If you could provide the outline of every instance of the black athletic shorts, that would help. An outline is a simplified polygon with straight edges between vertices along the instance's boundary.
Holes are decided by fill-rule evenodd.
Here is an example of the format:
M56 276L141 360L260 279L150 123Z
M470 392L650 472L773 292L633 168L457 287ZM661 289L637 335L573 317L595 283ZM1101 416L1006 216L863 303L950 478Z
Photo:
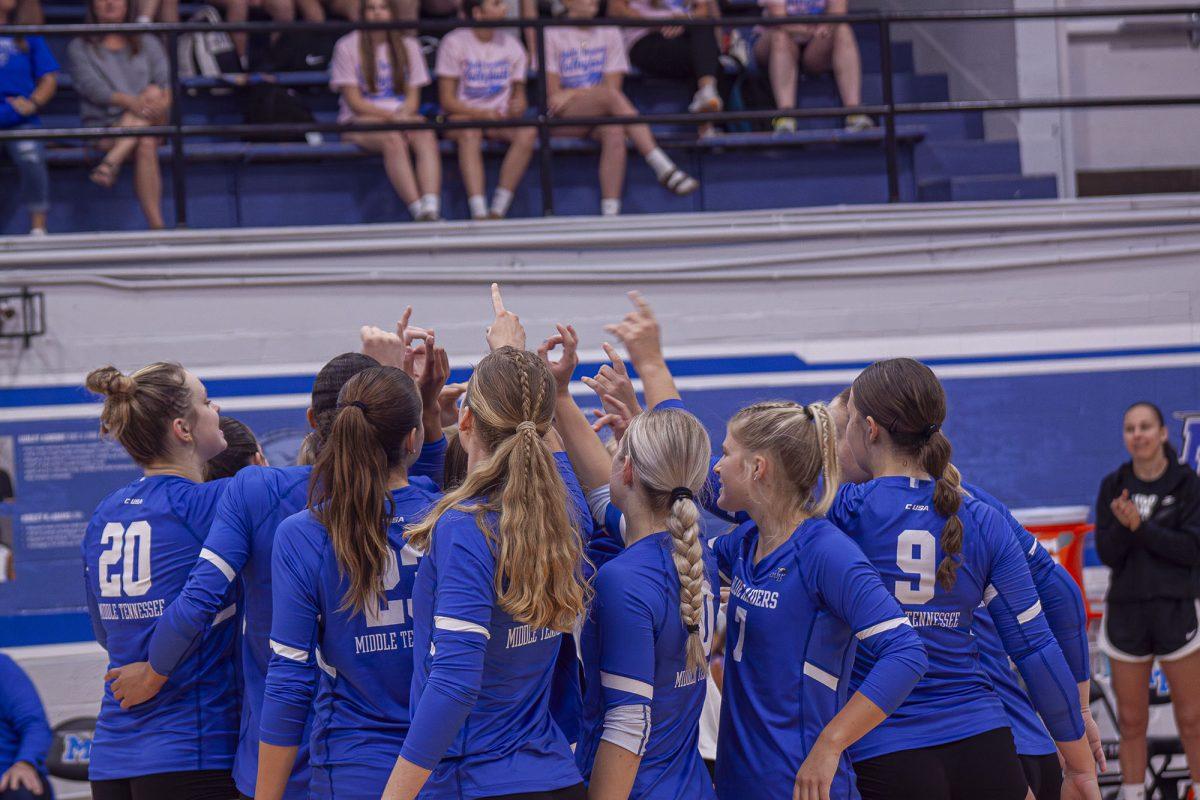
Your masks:
M580 783L573 786L547 791L510 794L486 798L483 800L587 800L587 791L584 783Z
M1026 778L1029 787L1037 800L1059 800L1061 794L1062 778L1062 773L1057 754L1049 754L1039 756L1023 755L1019 756Z
M92 800L195 800L235 800L240 797L229 770L198 770L192 771L162 773L128 779L91 781Z
M863 800L1025 800L1029 787L1009 728L1004 727L946 744L891 753L854 763L858 788Z
M1160 598L1151 600L1108 602L1101 625L1099 643L1101 650L1112 659L1128 662L1148 662L1156 658L1169 661L1184 657L1200 650L1200 600Z

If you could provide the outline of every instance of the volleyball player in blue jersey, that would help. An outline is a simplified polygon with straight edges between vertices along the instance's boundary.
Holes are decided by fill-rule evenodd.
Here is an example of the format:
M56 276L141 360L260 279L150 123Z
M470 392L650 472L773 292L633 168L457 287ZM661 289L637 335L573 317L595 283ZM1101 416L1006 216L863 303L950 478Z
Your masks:
M424 521L409 531L409 543L425 553L414 586L414 671L411 725L384 796L387 800L422 798L484 798L495 797L582 798L585 792L568 743L549 713L549 684L560 650L560 634L571 629L586 607L586 590L581 573L580 525L588 510L568 462L554 454L543 438L550 430L555 403L555 381L545 363L524 349L524 332L493 289L497 317L487 334L494 351L476 365L460 413L459 436L468 455L469 472L462 486L445 496Z
M373 367L351 378L340 393L337 412L313 468L310 508L283 521L276 532L272 564L273 583L272 650L260 725L259 769L254 797L260 800L282 799L298 748L304 742L309 711L316 696L311 738L311 798L379 798L408 729L412 655L411 596L420 553L405 543L404 527L418 520L440 497L436 487L428 478L409 478L408 470L420 452L422 400L411 377L395 367Z
M101 416L102 432L118 440L145 475L103 499L94 512L82 542L87 603L97 639L108 652L110 666L146 660L151 634L165 607L179 594L197 557L227 481L203 482L205 463L226 446L218 425L218 407L208 399L204 384L177 364L155 363L127 376L110 367L95 370L87 376L87 388L106 397ZM238 699L232 658L236 613L233 591L222 597L223 607L152 701L126 712L106 687L91 751L89 774L95 800L226 800L237 795L230 774L237 738Z
M856 795L846 749L900 704L925 671L926 657L919 639L863 554L822 517L839 482L835 427L825 407L782 403L760 403L742 410L731 421L715 470L719 475L717 503L728 513L748 513L749 520L714 540L713 547L723 580L731 582L721 715L716 764L716 791L723 800L750 800L852 798ZM636 310L608 329L624 343L644 384L647 406L657 410L683 406L661 350L659 327L651 309L639 295L632 295ZM848 679L856 643L878 656L875 668L855 693L848 691Z
M994 509L1003 517L1025 555L1047 621L1078 684L1082 711L1093 752L1102 772L1105 767L1098 729L1090 714L1089 699L1090 669L1086 625L1087 619L1080 590L1068 573L1013 517L1004 505L977 486L966 484L964 490ZM1062 775L1056 745L1032 705L1012 666L994 622L985 606L975 610L972 626L980 662L1004 708L1028 785L1037 800L1054 800L1061 795ZM855 484L868 482L872 477L856 461L846 438L849 411L847 407L850 391L848 387L830 402L829 408L838 430L840 462L845 482Z
M671 409L638 416L623 437L611 466L610 482L614 504L624 512L624 548L598 569L595 585L596 596L581 640L585 667L585 732L575 756L584 775L589 777L589 798L597 800L700 798L714 797L711 780L697 749L699 717L705 700L709 649L718 606L716 565L701 538L700 513L694 498L703 488L710 466L708 434L699 421L684 411ZM557 425L564 425L560 409Z
M130 664L113 671L112 691L127 709L152 698L222 607L221 602L230 585L240 577L244 615L241 661L243 692L239 743L232 773L241 794L252 797L256 780L260 714L270 649L268 643L271 626L271 551L277 524L306 506L311 466L243 469L229 483L197 562L180 596L166 608L149 642L149 663ZM408 308L398 326L399 334L388 334L377 329L363 328L363 353L343 353L321 368L314 381L307 418L319 443L326 437L334 416L338 394L348 379L368 368L380 366L374 355L394 365L404 362L406 334L426 337L425 348L439 351L438 358L422 361L419 375L425 414L426 443L413 472L425 475L439 473L445 443L436 409L438 392L448 373L448 362L428 330L407 326L412 308ZM308 797L307 740L300 746L286 797L295 800Z
M946 411L944 389L928 367L907 358L873 364L854 381L848 405L850 412L846 438L855 459L874 479L857 486L843 486L830 511L830 520L855 539L891 588L925 643L931 668L898 711L850 749L864 800L876 798L990 798L1020 800L1029 792L1004 710L984 673L975 666L976 651L971 630L973 613L982 601L988 605L1006 650L1023 675L1031 697L1064 758L1066 775L1062 796L1099 798L1094 765L1084 729L1076 683L1047 625L1025 559L1003 519L982 501L962 494L950 461L950 442L940 430ZM865 651L855 660L854 685L864 682L876 659Z

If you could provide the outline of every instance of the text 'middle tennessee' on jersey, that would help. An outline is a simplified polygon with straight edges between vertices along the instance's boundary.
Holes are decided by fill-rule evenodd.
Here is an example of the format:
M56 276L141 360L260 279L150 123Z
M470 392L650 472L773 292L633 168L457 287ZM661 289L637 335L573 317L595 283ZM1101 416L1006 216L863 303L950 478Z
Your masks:
M630 796L631 800L673 800L684 797L698 799L714 797L711 779L698 751L699 721L706 694L708 675L707 664L697 669L687 669L686 647L688 636L680 615L680 580L672 557L673 541L669 532L659 532L642 538L606 562L597 572L594 601L582 635L586 692L584 734L575 756L582 772L589 776L602 739L642 757ZM707 657L719 602L714 590L718 585L716 566L708 547L704 547L705 584L700 632Z
M198 484L179 476L142 477L105 498L95 510L82 543L87 599L96 637L109 653L109 668L147 660L149 640L167 605L180 593L200 552L227 480ZM91 752L90 777L94 780L120 779L165 772L231 768L237 741L239 696L232 657L237 611L234 590L227 585L225 603L153 699L124 711L106 686Z
M313 706L310 758L312 765L311 798L378 797L382 792L409 727L409 696L412 673L412 590L420 555L404 541L405 526L419 520L438 499L437 489L425 478L414 478L409 486L392 491L393 517L388 533L390 555L383 582L386 600L362 613L340 610L350 579L341 573L328 532L309 509L287 518L277 529L273 559L274 601L270 646L273 651L267 677L261 724L262 741L279 746L297 746L303 741L309 710Z
M973 616L981 602L987 604L1005 649L1024 677L1030 695L1052 735L1059 741L1077 740L1083 733L1077 689L1060 649L1048 627L1024 556L1004 520L991 508L973 497L964 496L958 515L963 525L963 545L954 588L947 590L936 581L936 571L944 553L939 540L946 520L933 509L934 482L899 475L841 487L828 518L855 539L899 602L924 642L929 661L928 671L901 707L850 749L855 761L904 750L945 744L1009 725L1008 718L985 673L979 668L972 628ZM854 683L862 681L874 664L874 656L864 649L855 660Z

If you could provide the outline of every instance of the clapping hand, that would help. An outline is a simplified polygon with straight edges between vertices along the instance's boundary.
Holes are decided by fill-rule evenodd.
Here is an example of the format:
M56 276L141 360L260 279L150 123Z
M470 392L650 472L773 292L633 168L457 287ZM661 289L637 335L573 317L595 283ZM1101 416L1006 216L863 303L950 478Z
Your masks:
M1112 512L1119 522L1130 530L1135 531L1141 526L1141 516L1136 506L1131 500L1127 489L1122 491L1121 495L1113 500L1110 505Z

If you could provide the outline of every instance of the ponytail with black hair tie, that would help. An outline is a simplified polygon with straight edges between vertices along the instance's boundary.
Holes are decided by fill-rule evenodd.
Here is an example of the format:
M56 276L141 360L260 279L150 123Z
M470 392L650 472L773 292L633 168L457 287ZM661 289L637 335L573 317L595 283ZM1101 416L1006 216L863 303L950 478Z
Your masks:
M941 425L937 423L932 423L924 428L921 433L923 440L927 441L940 431Z
M670 502L672 505L680 499L694 500L694 493L688 487L675 487L670 493Z
M369 411L368 405L360 401L348 401L350 402L339 403L338 408L340 409L348 407L356 407L365 414Z
M699 626L694 624L684 625L688 634L699 634Z

